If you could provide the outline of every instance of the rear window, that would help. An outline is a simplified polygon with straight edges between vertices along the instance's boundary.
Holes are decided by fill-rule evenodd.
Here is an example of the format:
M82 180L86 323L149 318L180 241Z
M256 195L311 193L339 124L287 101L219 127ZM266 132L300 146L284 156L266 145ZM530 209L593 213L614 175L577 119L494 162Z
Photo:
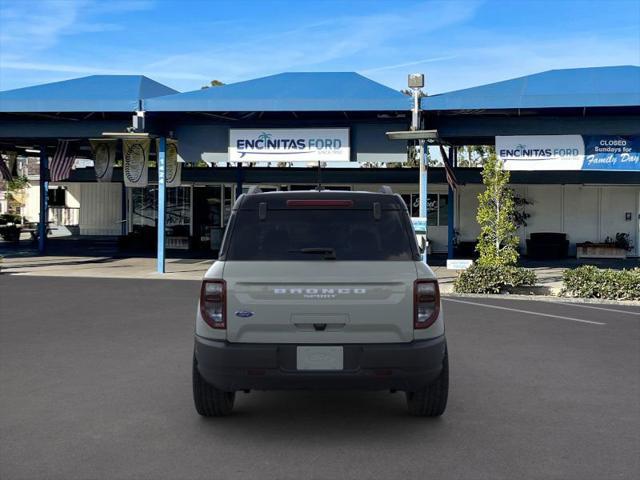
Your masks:
M413 248L415 242L406 212L402 210L381 210L379 219L374 219L373 209L361 210L344 208L326 209L298 209L293 208L284 210L269 210L264 220L259 220L258 210L240 210L235 212L227 245L222 247L224 260L350 260L368 260L372 261L413 260L418 247Z

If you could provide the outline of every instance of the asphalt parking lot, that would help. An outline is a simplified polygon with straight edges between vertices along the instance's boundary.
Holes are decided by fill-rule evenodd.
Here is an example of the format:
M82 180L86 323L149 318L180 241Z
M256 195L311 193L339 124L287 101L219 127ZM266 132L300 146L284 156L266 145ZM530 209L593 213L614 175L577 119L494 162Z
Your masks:
M460 297L445 300L451 371L450 402L444 417L435 420L409 417L402 394L349 392L256 392L238 395L235 415L222 419L201 419L194 411L191 395L192 328L199 282L179 281L35 277L1 275L0 280L0 479L252 479L393 479L433 478L452 479L636 479L640 474L640 308L610 305L586 305Z

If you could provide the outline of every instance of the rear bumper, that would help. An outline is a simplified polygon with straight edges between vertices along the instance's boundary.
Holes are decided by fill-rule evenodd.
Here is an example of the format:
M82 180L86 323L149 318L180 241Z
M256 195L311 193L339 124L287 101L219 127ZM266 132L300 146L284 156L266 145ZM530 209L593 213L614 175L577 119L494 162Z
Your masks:
M199 373L207 382L224 391L249 390L342 389L389 390L415 391L423 388L437 378L441 370L446 348L446 338L442 336L437 338L406 343L384 344L344 344L344 369L339 371L299 371L296 367L296 357L297 345L287 344L235 344L196 337L195 346L195 356Z

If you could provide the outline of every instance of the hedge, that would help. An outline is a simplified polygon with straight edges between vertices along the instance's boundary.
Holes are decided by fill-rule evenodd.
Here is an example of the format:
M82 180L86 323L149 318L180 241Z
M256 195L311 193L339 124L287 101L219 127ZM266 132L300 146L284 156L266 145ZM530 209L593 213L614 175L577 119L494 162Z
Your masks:
M596 298L618 300L640 300L640 268L618 270L610 269L600 269L594 266L581 266L574 269L568 269L563 272L563 287L560 295L587 298Z
M499 293L507 288L534 286L537 279L534 271L525 268L512 266L482 266L475 264L466 270L462 271L454 283L454 291L457 293L472 293L476 294Z

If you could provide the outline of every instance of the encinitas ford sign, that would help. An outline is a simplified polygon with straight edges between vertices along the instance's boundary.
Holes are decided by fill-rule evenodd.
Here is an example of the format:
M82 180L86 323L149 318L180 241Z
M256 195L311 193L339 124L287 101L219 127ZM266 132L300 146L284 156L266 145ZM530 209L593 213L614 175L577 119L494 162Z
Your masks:
M321 129L230 129L229 154L229 162L277 162L350 161L349 128L323 128Z
M584 157L584 142L581 135L541 135L537 136L496 136L496 154L504 163L505 170L581 170Z
M496 154L504 163L505 169L510 170L601 170L640 171L640 136L586 135L543 135L539 136L496 136Z

